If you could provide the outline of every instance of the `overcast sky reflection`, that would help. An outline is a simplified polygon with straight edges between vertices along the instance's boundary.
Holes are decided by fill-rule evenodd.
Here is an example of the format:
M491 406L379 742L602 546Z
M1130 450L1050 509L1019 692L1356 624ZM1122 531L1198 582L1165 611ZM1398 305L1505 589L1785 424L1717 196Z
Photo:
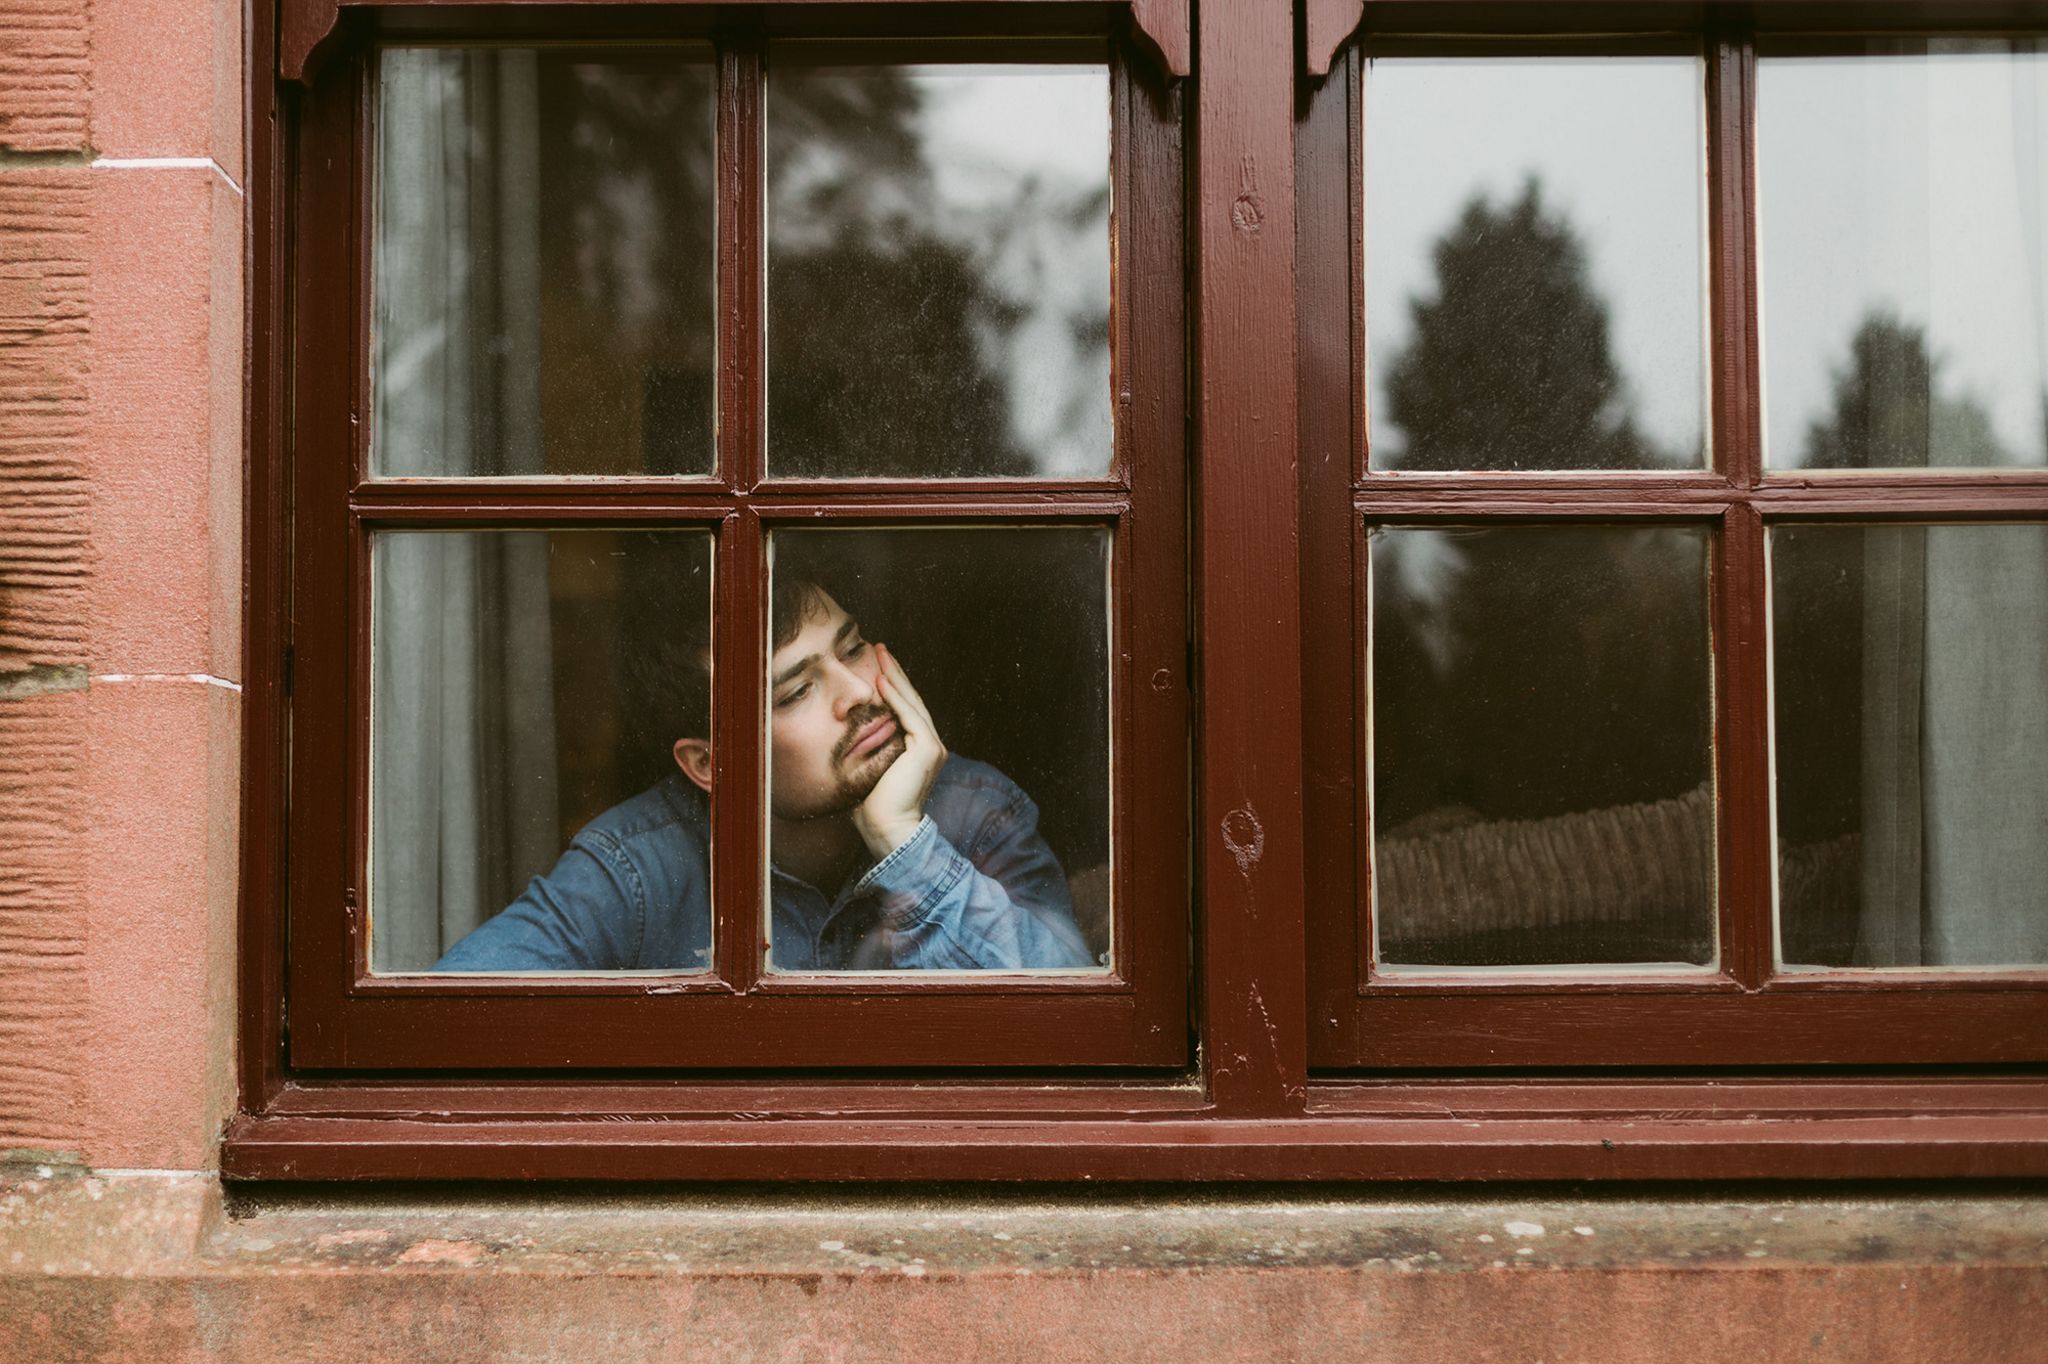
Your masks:
M1366 296L1374 465L1398 464L1406 437L1386 416L1385 377L1413 333L1410 299L1435 297L1438 285L1432 250L1476 196L1504 208L1535 178L1548 211L1567 220L1586 251L1592 287L1607 306L1614 354L1625 381L1625 402L1662 463L1704 464L1704 152L1702 67L1695 56L1624 58L1395 58L1372 61L1365 78L1366 180Z
M1767 458L1777 468L1804 464L1808 429L1832 414L1834 377L1848 366L1848 341L1864 318L1879 314L1925 332L1939 395L1979 407L1989 418L1998 451L1929 450L1928 464L2044 463L2043 388L2048 326L2044 220L2048 220L2048 58L2007 41L1927 40L1923 52L1819 58L1767 56L1759 62L1758 163Z

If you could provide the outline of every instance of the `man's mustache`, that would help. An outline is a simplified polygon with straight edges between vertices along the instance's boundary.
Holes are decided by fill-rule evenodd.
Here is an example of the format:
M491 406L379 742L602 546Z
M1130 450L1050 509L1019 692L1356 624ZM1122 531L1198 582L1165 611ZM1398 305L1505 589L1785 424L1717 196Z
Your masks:
M849 713L846 729L833 754L834 765L845 759L856 742L859 731L874 720L881 718L893 718L894 712L885 704L878 702L868 702L859 706Z

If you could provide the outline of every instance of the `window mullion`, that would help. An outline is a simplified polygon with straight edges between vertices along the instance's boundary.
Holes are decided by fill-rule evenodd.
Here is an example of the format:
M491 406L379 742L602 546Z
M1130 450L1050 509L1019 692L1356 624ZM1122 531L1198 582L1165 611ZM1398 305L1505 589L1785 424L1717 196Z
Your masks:
M767 571L763 531L758 513L745 507L726 519L720 535L714 592L714 750L717 778L713 793L713 958L718 975L739 992L751 989L760 975L765 861L763 803L765 780L761 738L766 724L762 662L766 657Z
M1754 199L1755 51L1748 40L1718 39L1710 42L1707 57L1707 97L1709 242L1712 289L1710 320L1713 366L1713 464L1737 489L1755 489L1761 477L1758 299Z
M748 505L727 518L721 530L714 600L714 751L717 774L713 816L713 957L718 975L743 994L760 978L764 920L764 769L765 695L767 556L760 516ZM718 470L730 487L749 490L759 483L763 467L763 272L764 244L763 71L756 34L728 34L719 49L717 205Z
M763 468L765 254L764 75L757 35L728 35L719 48L717 205L719 253L716 308L719 376L717 424L719 473L733 486L750 490L760 482Z
M1744 502L1733 505L1723 520L1713 578L1716 687L1716 774L1719 857L1718 894L1722 969L1746 988L1756 989L1771 972L1774 869L1771 835L1767 580L1763 523L1755 505Z
M1710 38L1707 56L1707 101L1714 464L1733 487L1735 499L1722 521L1712 580L1716 710L1715 751L1720 955L1723 970L1747 989L1763 984L1772 962L1773 859L1771 850L1767 595L1763 525L1750 495L1762 480L1754 185L1755 51L1745 35Z
M1296 456L1292 31L1251 0L1220 0L1201 14L1198 68L1230 71L1232 78L1204 85L1196 111L1194 237L1197 253L1196 318L1196 568L1199 698L1196 863L1202 890L1204 1048L1211 1094L1219 1112L1249 1118L1297 1113L1306 1102L1306 1021L1298 523L1301 498L1289 471Z

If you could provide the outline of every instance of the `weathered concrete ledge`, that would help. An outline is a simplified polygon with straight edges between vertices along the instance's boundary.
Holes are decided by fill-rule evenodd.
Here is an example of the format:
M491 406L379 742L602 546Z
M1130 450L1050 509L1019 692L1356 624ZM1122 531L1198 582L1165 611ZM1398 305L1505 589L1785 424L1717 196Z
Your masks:
M1665 1361L1685 1356L1815 1360L2048 1360L2048 1195L1819 1198L1314 1197L1241 1190L1136 1194L859 1191L574 1192L491 1189L284 1192L243 1204L206 1176L105 1176L49 1165L0 1172L0 1360L581 1360L661 1356L689 1360L1138 1360Z

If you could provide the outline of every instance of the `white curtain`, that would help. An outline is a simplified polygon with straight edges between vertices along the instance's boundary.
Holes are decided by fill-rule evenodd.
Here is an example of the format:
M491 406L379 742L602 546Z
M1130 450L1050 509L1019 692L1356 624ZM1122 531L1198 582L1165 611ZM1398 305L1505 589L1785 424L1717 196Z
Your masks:
M1927 650L1923 780L1926 910L1922 941L1927 965L2048 965L2048 525L1938 526L1925 531Z
M505 903L559 851L547 537L543 532L383 532L373 544L372 958L378 971L421 970ZM397 48L384 56L379 105L373 463L380 473L419 476L541 472L538 80L533 52Z
M2010 966L2048 964L2048 524L1871 527L1865 531L1864 893L1859 965ZM2029 306L2037 358L2048 356L2048 174L2043 174L2045 69L2034 42L2011 41L2012 59L1971 70L1975 83L2003 82L2008 123L2012 201L2024 275L2009 284ZM1929 393L1930 463L1960 461L1960 424L1942 419L1950 401ZM2037 448L1993 455L1991 463L2038 464ZM2034 395L2048 414L2048 374L2042 374Z
M1865 532L1864 891L1858 964L1877 966L2014 966L2048 964L2048 524L1870 528Z

